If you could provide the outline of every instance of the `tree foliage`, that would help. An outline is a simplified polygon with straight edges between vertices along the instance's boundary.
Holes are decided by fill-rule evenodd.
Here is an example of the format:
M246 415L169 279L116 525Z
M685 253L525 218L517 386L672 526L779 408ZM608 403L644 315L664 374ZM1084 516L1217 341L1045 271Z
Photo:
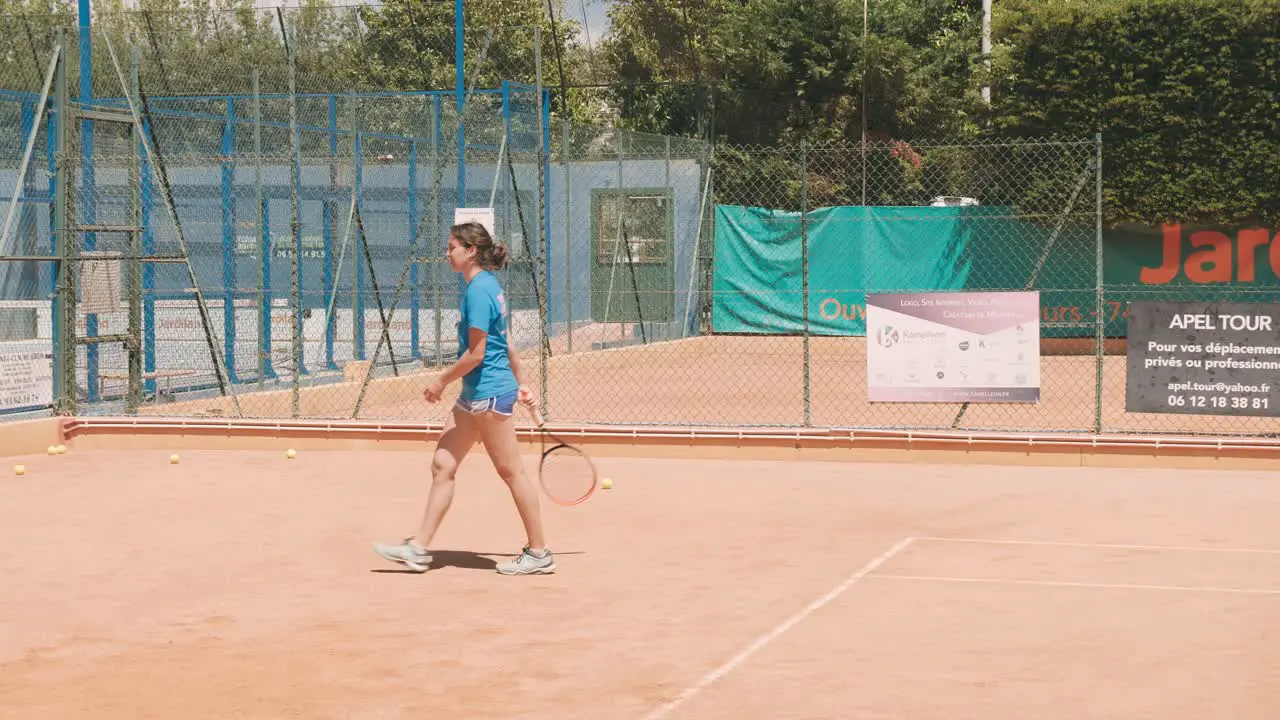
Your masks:
M603 46L621 88L624 122L637 129L685 134L693 131L695 111L688 104L701 98L681 88L647 83L702 83L714 92L717 137L729 143L771 144L861 138L864 82L867 131L874 137L952 137L973 132L978 99L974 72L981 4L954 0L896 0L878 4L869 17L865 43L861 5L843 0L811 0L802 4L785 0L618 0L612 12L613 33Z
M933 186L927 174L943 172L939 161L894 143L1061 136L1076 139L1101 133L1105 142L1104 191L1108 221L1280 222L1280 4L1272 0L1003 0L996 5L991 73L982 64L980 0L879 0L871 5L864 39L862 3L845 0L613 0L610 35L588 46L579 27L564 18L564 1L522 0L466 0L465 81L489 89L504 81L532 84L540 71L557 117L667 135L714 138L725 146L857 143L863 136L902 153L888 156L894 185L906 193ZM205 95L248 92L255 70L263 93L286 90L286 58L276 10L258 7L253 0L129 0L95 1L95 26L122 49L137 44L143 85L151 95ZM453 2L396 0L340 8L327 0L305 0L283 13L296 52L299 92L340 93L356 90L448 90L455 86ZM38 91L55 27L66 27L74 44L75 0L0 0L7 32L0 40L0 85L9 90ZM807 178L809 195L843 202L863 196L862 179L830 171ZM364 109L389 131L419 132L422 119L389 102ZM798 176L788 164L757 168L748 152L735 167L743 178ZM94 43L99 94L117 93L104 46ZM962 174L972 160L948 158L947 173ZM991 106L979 94L987 81L993 88Z
M1162 222L1275 223L1280 217L1280 5L1271 0L1114 0L1085 2L1010 0L999 18L997 55L995 60L996 132L1019 136L1102 134L1104 143L1105 206L1111 221Z

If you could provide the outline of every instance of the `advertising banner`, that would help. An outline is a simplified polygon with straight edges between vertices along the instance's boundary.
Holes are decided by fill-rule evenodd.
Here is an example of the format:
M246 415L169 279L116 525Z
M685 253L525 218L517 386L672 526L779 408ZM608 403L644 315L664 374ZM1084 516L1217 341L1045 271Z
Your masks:
M1040 397L1039 328L1039 292L961 292L867 295L867 367L868 399L873 402L914 402L1035 403Z
M1232 416L1280 416L1280 304L1223 302L1141 302L1129 305L1127 349L1126 411L1138 412Z
M0 412L50 405L52 401L52 355L46 344L43 349L35 347L40 344L34 341L29 343L6 343L0 347Z

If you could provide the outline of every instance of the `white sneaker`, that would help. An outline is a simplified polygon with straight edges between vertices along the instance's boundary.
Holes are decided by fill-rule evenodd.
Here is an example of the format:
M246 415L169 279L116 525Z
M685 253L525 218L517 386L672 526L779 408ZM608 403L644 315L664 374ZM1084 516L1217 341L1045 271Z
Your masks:
M402 543L395 545L387 545L379 543L374 544L375 551L382 557L393 562L397 562L418 573L424 572L429 569L432 558L428 551L413 544L411 538L406 538Z
M554 557L550 550L544 550L542 555L536 554L527 547L511 562L497 564L496 569L498 573L506 575L543 574L553 574L556 567Z

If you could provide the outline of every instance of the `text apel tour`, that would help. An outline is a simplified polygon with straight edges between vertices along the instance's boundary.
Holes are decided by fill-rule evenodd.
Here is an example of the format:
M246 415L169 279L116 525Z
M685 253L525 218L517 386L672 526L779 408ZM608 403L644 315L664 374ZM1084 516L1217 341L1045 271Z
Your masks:
M1206 330L1225 329L1241 331L1268 331L1272 329L1272 317L1268 315L1211 314L1179 314L1173 316L1168 327L1172 329L1191 329Z

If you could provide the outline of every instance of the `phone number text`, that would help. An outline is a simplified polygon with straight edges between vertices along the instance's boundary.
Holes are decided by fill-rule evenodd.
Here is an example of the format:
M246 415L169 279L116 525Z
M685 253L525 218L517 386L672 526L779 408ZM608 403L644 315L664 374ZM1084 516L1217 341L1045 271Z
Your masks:
M1213 408L1246 409L1267 409L1269 405L1269 397L1214 396L1190 395L1172 394L1167 397L1167 404L1171 407Z

